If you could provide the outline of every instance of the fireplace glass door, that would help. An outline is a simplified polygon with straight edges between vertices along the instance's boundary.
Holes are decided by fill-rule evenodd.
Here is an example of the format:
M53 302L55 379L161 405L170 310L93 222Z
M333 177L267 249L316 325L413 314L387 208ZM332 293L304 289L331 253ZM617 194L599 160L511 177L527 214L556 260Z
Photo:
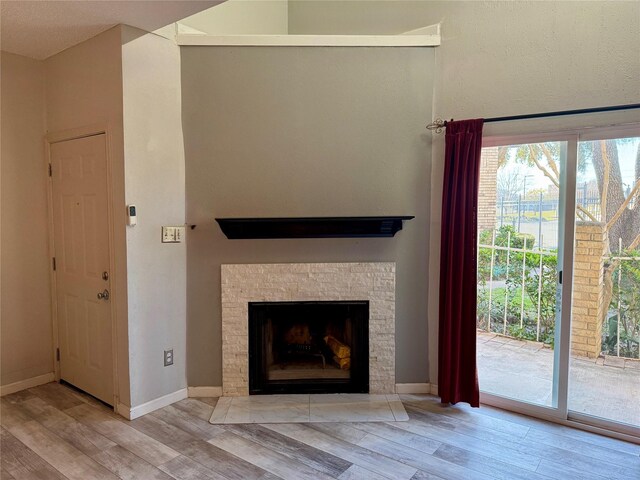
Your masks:
M249 380L250 394L291 393L368 393L369 388L368 369L369 363L368 340L368 319L369 303L365 301L325 301L321 302L253 302L249 304Z

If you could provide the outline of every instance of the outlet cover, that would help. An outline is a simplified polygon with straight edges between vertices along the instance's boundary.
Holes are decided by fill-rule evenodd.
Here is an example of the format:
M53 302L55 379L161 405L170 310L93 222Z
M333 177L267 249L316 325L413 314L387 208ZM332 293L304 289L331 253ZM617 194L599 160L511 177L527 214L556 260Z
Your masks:
M165 350L164 353L164 367L168 366L173 365L173 358L174 360L173 353L173 349L169 349L171 350Z

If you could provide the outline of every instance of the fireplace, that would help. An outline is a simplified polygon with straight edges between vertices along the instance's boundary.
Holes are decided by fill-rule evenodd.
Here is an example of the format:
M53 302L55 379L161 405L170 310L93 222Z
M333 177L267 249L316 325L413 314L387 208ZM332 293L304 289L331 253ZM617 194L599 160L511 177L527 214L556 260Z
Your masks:
M306 302L249 302L249 394L293 393L369 393L369 341L368 337L369 301L310 301Z
M244 396L250 393L273 393L275 386L293 367L291 363L269 379L266 385L250 386L250 374L255 367L249 356L261 361L260 372L277 365L265 348L259 354L253 351L250 339L250 328L262 329L260 342L265 342L265 335L306 339L313 337L312 343L320 337L326 345L324 332L332 333L340 328L348 333L337 333L331 336L351 350L349 373L333 374L331 380L337 388L351 388L355 391L367 391L372 394L390 394L395 392L395 264L390 262L369 263L314 263L221 265L222 326L222 384L224 396ZM285 346L277 361L288 356L290 361L307 362L307 366L317 369L324 358L326 368L335 364L333 356L326 353L321 357L308 341L300 341L300 346ZM331 315L296 316L287 313L276 317L271 313L263 315L261 322L251 328L255 314L250 312L256 304L278 310L277 303L282 304L283 312L293 305L332 309ZM365 316L355 315L356 305L368 305L368 310ZM265 327L264 322L270 316L275 327ZM317 322L325 322L324 330L317 332ZM296 378L301 384L310 379ZM353 332L365 328L366 334ZM339 359L344 364L345 352ZM344 381L347 374L350 382ZM330 303L335 306L321 306Z

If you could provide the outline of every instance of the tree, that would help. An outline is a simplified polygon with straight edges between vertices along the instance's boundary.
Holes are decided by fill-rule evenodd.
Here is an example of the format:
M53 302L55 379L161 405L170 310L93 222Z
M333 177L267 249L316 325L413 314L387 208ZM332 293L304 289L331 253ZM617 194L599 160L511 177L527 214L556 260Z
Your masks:
M603 252L604 255L610 254L612 248L618 250L618 239L622 239L622 248L628 251L634 251L640 244L640 144L638 145L636 153L634 178L625 193L620 162L619 147L628 142L623 139L580 142L580 162L577 168L584 171L589 162L593 165L600 199L600 219L609 238L614 244L609 246L609 252ZM502 147L499 151L499 165L504 165L512 154L517 162L537 167L555 186L559 188L560 169L559 171L560 143L521 144L515 147ZM619 261L608 261L605 265L604 277L605 291L604 305L609 305L614 293L613 273L619 265ZM578 219L596 222L599 218L580 204L576 206ZM603 314L607 314L606 309Z
M497 189L497 198L505 201L516 200L523 190L523 180L524 176L522 175L521 168L509 168L509 169L502 167L497 171L497 181L496 185Z
M638 195L640 188L640 143L636 152L635 173L634 184L629 195L625 195L619 159L618 145L623 143L618 140L601 140L603 141L585 142L581 143L581 153L585 160L590 159L594 167L600 197L602 221L605 225L610 239L622 238L622 247L631 250L635 249L640 243L640 207L637 202L632 202ZM632 204L636 208L631 208Z

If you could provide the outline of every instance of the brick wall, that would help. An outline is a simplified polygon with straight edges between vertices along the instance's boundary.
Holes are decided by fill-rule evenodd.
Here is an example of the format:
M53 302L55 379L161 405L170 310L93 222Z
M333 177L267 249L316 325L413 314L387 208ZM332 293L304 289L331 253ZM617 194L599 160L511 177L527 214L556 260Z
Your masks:
M496 201L497 181L498 159L498 147L482 148L480 172L480 178L478 204L478 231L489 230L493 230L496 225Z
M603 271L604 263L604 255L607 250L608 238L601 223L585 222L576 222L576 246L574 258L574 266L571 349L572 355L594 358L601 353L602 325L605 312Z

